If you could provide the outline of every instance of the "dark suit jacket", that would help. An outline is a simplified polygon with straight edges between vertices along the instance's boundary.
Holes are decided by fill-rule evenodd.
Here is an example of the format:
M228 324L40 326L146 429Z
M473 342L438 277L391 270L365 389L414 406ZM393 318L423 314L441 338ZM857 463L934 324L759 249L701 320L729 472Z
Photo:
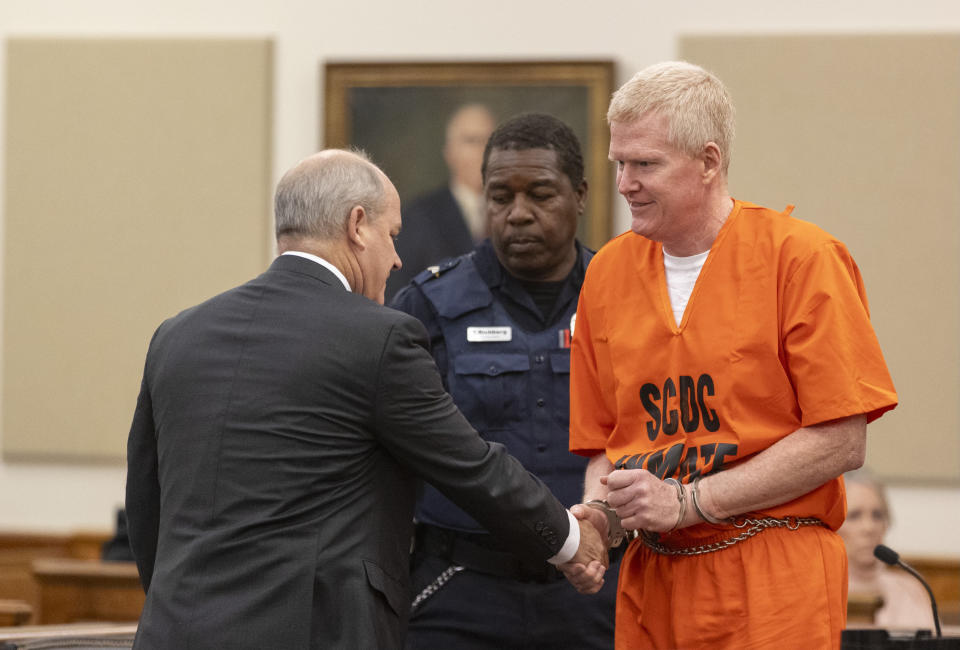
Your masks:
M419 272L447 258L465 254L473 248L474 242L461 210L449 188L446 186L416 198L403 208L402 229L397 241L397 251L403 264L401 269L391 274L385 294L387 302Z
M135 646L139 648L400 648L409 608L408 557L414 502L414 475L420 475L529 557L542 560L556 553L569 532L566 512L548 491L500 446L479 439L443 390L422 325L411 317L347 291L331 272L311 260L283 255L260 277L185 311L160 325L151 342L128 444L127 512L131 544L147 595Z

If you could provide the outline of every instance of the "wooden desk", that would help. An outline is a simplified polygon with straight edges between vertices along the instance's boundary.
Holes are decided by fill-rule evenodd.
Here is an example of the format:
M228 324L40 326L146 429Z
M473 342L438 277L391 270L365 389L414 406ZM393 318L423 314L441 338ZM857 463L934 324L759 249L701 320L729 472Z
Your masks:
M102 621L121 622L138 620L145 600L145 595L141 587L135 564L131 562L105 562L97 560L79 560L63 558L38 559L33 562L33 573L40 590L39 623L45 624L72 623L86 621Z
M0 626L20 626L26 624L32 616L33 612L32 608L27 602L20 600L0 599Z
M883 604L883 599L878 595L869 594L849 593L847 604L847 615L848 627L854 624L872 624L874 620L876 612Z
M923 575L929 584L937 600L941 622L945 625L960 626L960 558L954 557L907 557L903 560Z
M134 623L87 623L85 624L49 625L11 627L0 627L0 644L8 643L16 647L32 647L41 639L43 648L92 648L102 646L112 648L130 648L138 626Z
M83 558L94 559L99 558L101 545L112 536L108 533L79 533L71 535L63 535L5 532L0 532L0 600L18 600L26 602L33 610L33 617L24 623L35 625L38 621L37 614L39 610L39 589L32 571L32 561L42 558Z

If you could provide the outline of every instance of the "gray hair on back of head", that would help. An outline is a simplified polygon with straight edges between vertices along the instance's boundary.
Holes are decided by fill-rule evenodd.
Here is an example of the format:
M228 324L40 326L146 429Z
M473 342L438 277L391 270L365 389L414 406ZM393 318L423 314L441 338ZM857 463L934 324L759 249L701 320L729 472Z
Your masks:
M284 174L277 186L275 200L276 237L307 238L333 240L340 237L352 209L359 205L374 219L380 211L386 198L386 188L379 170L361 149L343 150L331 149L307 158Z
M735 133L735 111L731 97L721 80L703 68L684 61L669 61L651 65L637 73L613 94L607 113L607 122L629 122L639 119L648 113L664 115L669 121L669 141L676 148L690 156L699 155L708 142L715 142L723 157L723 171L727 172Z

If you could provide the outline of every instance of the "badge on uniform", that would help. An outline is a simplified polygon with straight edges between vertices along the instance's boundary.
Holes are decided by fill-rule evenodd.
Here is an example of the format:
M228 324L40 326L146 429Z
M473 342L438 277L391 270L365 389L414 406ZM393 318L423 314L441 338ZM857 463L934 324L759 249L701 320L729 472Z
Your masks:
M481 327L473 326L467 328L467 342L503 342L512 340L512 328L509 326L499 326Z

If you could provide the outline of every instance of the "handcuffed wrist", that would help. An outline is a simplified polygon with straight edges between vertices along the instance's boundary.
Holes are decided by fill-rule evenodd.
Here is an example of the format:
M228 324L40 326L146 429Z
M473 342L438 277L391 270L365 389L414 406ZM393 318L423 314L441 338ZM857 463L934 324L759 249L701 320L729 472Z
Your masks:
M696 512L700 518L709 523L716 525L729 524L732 518L721 519L714 516L704 510L700 504L699 493L699 483L702 477L696 477L691 484L691 488L693 504Z
M686 495L684 485L677 479L670 477L663 480L666 483L674 485L677 491L677 496L679 503L679 508L678 517L674 526L666 532L671 532L678 529L681 525L684 519L686 513L687 505Z
M592 500L583 504L599 511L607 516L608 525L607 544L609 548L619 546L627 535L627 531L623 527L621 520L615 509L610 506L605 500Z

